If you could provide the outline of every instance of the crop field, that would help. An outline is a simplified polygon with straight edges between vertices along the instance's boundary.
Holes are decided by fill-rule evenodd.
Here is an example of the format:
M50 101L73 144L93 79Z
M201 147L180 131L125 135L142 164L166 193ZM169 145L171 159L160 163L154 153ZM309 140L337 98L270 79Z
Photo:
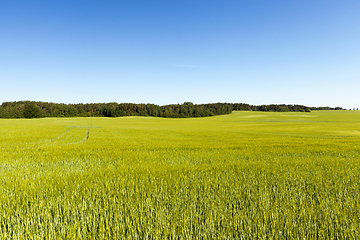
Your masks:
M57 118L0 120L0 239L272 239L360 239L360 111L314 111L310 113L290 112L241 112L226 115L202 118L171 119L147 117L99 118Z

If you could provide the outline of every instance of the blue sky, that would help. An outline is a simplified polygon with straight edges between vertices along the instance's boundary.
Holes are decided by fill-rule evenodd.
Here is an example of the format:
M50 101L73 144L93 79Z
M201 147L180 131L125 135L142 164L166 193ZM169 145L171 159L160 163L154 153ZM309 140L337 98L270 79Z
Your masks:
M221 102L243 102L251 104L301 104L311 106L341 106L347 108L360 107L360 0L300 0L296 1L260 0L214 1L180 0L165 1L150 0L146 1L54 0L34 1L0 0L0 102L24 100L71 103L104 102L123 102L167 104L189 101L196 103Z

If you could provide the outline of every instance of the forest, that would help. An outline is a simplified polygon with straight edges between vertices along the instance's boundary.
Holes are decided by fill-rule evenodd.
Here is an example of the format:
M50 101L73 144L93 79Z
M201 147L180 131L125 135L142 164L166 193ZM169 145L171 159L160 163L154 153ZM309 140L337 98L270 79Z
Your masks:
M251 105L244 103L232 103L232 108L233 110L242 111L255 111L276 112L311 112L311 110L346 110L341 107L337 107L333 108L326 106L328 107L309 107L302 105L290 105L280 104L260 105Z
M176 104L161 106L153 104L116 103L97 103L75 104L68 104L30 101L19 101L15 102L4 102L0 107L0 118L31 118L54 117L111 117L134 116L146 116L172 118L204 117L217 115L228 114L232 112L232 105L227 103L194 104L190 102L186 102L182 104Z
M185 102L182 104L173 104L160 106L153 104L118 103L114 102L108 103L103 103L69 104L35 101L17 101L13 102L4 102L0 107L0 118L32 118L55 117L111 117L134 116L146 116L170 118L179 118L204 117L227 114L233 111L261 111L284 112L309 112L312 110L342 110L341 107L334 108L326 107L309 107L301 105L251 105L244 103L220 103L194 104L191 102Z

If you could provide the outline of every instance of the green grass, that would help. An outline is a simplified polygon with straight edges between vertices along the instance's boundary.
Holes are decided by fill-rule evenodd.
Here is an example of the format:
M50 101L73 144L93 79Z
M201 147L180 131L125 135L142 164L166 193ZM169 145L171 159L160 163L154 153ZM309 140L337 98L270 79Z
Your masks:
M0 120L0 239L211 239L351 239L360 238L360 111L314 111L310 113L233 112L229 115L205 118L171 119L144 117L102 118L65 118Z

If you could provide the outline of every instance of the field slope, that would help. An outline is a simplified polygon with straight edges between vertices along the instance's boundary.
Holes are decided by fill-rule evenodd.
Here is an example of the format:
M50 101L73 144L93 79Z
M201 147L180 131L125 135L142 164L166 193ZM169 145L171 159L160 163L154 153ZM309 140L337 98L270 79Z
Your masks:
M227 239L360 238L360 111L314 111L310 113L250 112L243 111L217 117L182 119L170 119L146 117L100 118L61 118L0 120L0 239L160 239L177 238Z

